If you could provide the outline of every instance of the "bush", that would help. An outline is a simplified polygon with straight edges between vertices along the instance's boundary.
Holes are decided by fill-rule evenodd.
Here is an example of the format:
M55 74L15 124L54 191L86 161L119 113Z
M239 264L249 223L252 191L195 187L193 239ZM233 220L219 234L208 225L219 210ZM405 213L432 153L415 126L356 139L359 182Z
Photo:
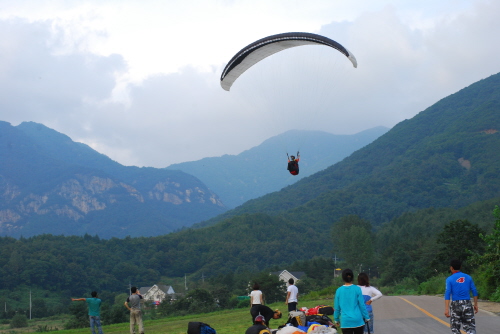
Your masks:
M436 294L444 294L445 290L445 281L447 277L445 274L440 274L440 275L433 277L428 280L424 282L420 283L418 291L419 294L435 295Z
M496 302L500 302L500 287L497 287L494 293L490 296L490 300Z
M19 313L17 313L12 319L10 323L10 328L17 328L28 327L28 321L27 317L23 314Z
M393 286L389 286L381 287L380 290L384 295L416 295L419 289L419 285L418 281L414 278L405 278L400 281L396 282Z

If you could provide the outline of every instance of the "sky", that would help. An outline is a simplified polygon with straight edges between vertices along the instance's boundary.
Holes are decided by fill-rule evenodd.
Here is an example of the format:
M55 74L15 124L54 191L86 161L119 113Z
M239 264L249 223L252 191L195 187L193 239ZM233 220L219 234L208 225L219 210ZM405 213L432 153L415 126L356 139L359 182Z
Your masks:
M500 72L500 20L500 1L474 0L407 1L373 0L140 0L79 0L0 0L0 120L16 125L26 121L41 123L93 148L124 165L166 167L171 164L230 154L238 154L259 144L271 137L292 129L319 130L337 134L353 134L378 126L391 127L413 116L443 98L479 80ZM226 64L236 52L256 40L274 34L296 31L321 34L340 43L354 54L358 62L357 69L339 52L328 47L306 46L283 51L253 66L236 81L228 93L220 87L220 75Z

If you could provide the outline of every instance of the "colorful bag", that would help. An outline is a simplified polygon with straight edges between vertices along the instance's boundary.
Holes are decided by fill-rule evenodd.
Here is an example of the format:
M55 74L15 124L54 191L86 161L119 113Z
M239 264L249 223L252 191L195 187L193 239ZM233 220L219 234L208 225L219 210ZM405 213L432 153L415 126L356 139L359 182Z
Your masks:
M216 330L209 325L202 322L189 322L188 325L188 329L187 334L216 334Z

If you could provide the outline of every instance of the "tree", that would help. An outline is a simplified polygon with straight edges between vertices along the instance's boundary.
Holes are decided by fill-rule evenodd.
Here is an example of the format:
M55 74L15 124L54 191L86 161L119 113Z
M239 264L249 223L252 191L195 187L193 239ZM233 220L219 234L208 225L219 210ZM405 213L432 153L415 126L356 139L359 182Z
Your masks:
M355 215L350 215L341 218L339 221L335 222L332 229L332 233L334 248L334 252L340 256L345 261L347 265L356 268L363 263L364 267L373 265L374 255L373 236L371 230L371 223Z
M44 299L40 298L34 298L32 302L32 314L33 318L40 318L45 317L49 315L46 304Z
M71 304L69 309L72 316L68 322L64 326L65 329L70 329L83 328L87 327L89 322L87 314L87 307L86 303L77 302Z
M496 205L493 211L495 218L495 225L491 232L491 233L485 235L481 234L480 237L485 243L485 249L484 253L480 255L478 254L472 257L471 262L476 265L480 266L479 270L482 274L486 283L486 289L488 294L495 291L495 299L500 299L500 287L499 289L500 281L500 208Z
M24 314L20 313L16 313L12 319L10 323L10 327L13 328L18 328L27 327L28 325L28 320L26 316Z
M280 280L278 276L270 274L268 271L265 271L260 273L251 279L250 285L248 289L249 293L254 282L259 284L261 290L264 296L265 302L267 304L285 300L286 293L286 283Z
M484 250L484 242L481 236L484 232L477 224L473 224L466 220L456 220L450 222L444 226L442 231L437 236L437 242L441 245L438 253L432 263L433 267L440 267L446 269L449 267L449 261L454 258L464 262L470 257L472 253L479 254Z

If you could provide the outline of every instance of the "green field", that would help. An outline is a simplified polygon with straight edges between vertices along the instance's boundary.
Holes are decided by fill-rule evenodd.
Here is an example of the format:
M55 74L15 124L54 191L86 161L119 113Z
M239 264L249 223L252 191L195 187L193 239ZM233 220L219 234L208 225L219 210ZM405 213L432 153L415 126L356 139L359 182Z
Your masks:
M251 326L251 322L249 308L237 309L178 317L164 318L156 320L148 320L144 322L146 334L158 333L179 334L186 334L189 321L200 321L208 324L215 328L218 334L234 334L239 333L244 334L247 328ZM28 328L10 329L8 325L2 325L0 328L0 333L18 333L35 332L39 326L47 325L51 327L63 328L63 322L68 320L66 319L58 323L53 320L49 322L44 320L30 321ZM103 331L105 334L112 333L129 334L129 323L123 323L103 326ZM283 302L267 305L273 309L279 308L284 314L283 319L271 320L270 324L271 328L276 328L286 322L286 306ZM318 305L325 304L332 305L332 297L328 300L309 300L300 303L300 307L306 307L310 308ZM57 333L66 334L89 333L89 328L84 328L73 330L58 330Z

